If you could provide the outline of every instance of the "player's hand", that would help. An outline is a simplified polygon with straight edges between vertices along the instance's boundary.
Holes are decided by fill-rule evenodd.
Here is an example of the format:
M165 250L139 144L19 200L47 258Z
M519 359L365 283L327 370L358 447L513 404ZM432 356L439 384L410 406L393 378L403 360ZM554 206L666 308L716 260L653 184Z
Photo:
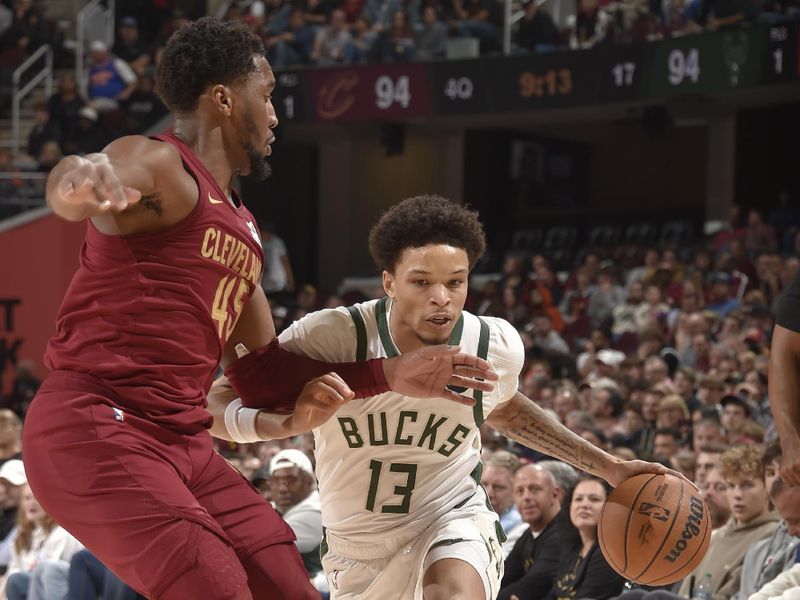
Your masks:
M782 453L780 474L781 478L787 486L800 486L800 439L799 441L782 444Z
M672 475L695 487L694 483L690 481L682 474L661 464L639 460L632 460L630 461L621 461L612 467L608 483L614 487L616 487L624 481L636 475L644 473L650 473L663 475L668 474Z
M443 398L471 406L475 400L452 391L446 386L474 389L490 393L494 388L493 382L500 378L488 362L478 357L461 352L459 347L442 345L425 348L383 361L384 370L388 384L393 391L408 396L422 398Z
M354 393L338 374L332 372L313 379L306 384L297 400L293 414L289 417L287 425L295 434L309 431L325 423L340 407L354 398Z
M64 172L54 187L48 187L48 200L58 215L69 220L79 220L108 213L120 213L141 199L141 191L123 185L116 174L107 155L100 153L95 153L76 160L73 167Z

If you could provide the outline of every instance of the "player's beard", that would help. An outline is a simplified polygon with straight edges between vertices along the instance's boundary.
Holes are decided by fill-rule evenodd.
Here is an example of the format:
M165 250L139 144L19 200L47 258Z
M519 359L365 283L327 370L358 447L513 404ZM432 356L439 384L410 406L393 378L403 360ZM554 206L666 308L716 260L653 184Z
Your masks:
M250 165L250 171L247 176L254 181L260 182L265 180L271 176L272 172L271 167L263 151L256 149L251 142L243 137L240 141L244 149L247 154ZM245 119L246 133L248 133L256 130L255 123L248 114Z

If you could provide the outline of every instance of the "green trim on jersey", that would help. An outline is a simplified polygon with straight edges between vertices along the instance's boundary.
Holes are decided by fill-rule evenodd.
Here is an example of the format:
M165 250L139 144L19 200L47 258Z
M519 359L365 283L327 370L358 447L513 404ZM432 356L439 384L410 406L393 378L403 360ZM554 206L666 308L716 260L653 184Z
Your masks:
M400 353L393 342L389 327L387 311L388 303L388 297L383 297L377 303L375 309L377 323L380 339L388 358L398 357ZM460 345L462 337L464 325L464 316L462 312L453 329L448 344L451 345Z
M319 550L320 562L328 552L329 548L326 537L326 529L327 528L323 527L323 533L321 542L319 548Z
M388 298L384 297L379 300L376 305L375 311L379 336L385 352L388 358L393 358L400 355L392 340L388 324L386 307Z
M481 318L477 317L480 323L480 329L478 346L477 351L477 356L483 360L487 360L489 343L490 332L488 324ZM483 392L479 390L475 390L473 397L475 401L473 408L473 414L476 425L479 429L486 419L483 413Z
M346 307L356 327L357 343L356 354L355 361L362 361L366 360L367 352L367 336L366 327L362 316L359 310L354 306Z

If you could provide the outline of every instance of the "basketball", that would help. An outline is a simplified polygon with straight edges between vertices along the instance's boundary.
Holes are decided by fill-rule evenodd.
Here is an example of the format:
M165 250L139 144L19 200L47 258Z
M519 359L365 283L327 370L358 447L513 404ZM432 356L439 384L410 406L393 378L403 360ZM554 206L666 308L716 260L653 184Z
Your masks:
M708 510L696 488L689 483L672 475L640 474L626 480L610 494L602 509L598 526L598 541L602 552L609 564L622 576L636 583L655 586L671 584L682 579L699 565L707 551L712 531Z

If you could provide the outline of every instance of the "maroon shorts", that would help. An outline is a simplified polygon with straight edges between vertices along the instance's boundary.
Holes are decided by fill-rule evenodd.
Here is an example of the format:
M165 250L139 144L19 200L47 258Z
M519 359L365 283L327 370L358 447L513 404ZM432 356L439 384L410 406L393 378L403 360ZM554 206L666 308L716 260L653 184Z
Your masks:
M30 407L24 426L24 460L31 488L45 510L133 588L149 597L160 598L171 584L197 566L204 537L212 533L230 547L242 562L266 547L295 540L293 532L244 477L213 450L211 436L205 431L188 437L131 414L115 403L113 391L93 377L76 373L54 372L47 378ZM224 568L219 578L229 577L228 590L247 583L247 577L239 564L234 568ZM294 558L289 563L279 569L298 570ZM308 586L308 578L303 572L304 585ZM285 589L287 599L293 592Z

